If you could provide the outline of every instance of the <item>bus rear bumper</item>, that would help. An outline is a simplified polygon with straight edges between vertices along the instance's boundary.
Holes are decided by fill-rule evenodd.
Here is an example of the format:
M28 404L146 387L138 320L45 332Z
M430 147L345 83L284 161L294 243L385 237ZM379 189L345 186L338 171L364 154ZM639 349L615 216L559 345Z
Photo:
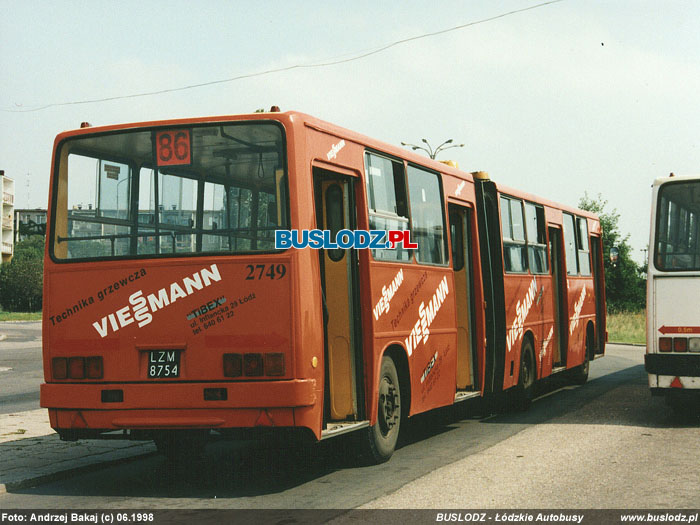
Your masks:
M661 354L652 353L654 354L645 354L645 369L649 376L649 385L654 395L661 395L669 390L682 389L700 389L700 354L695 355Z
M687 355L671 354L647 353L645 356L645 369L647 373L651 374L673 376L683 376L700 378L700 354L685 354Z
M299 380L243 382L201 383L119 383L106 384L46 383L41 385L41 406L47 408L116 409L176 409L199 408L248 408L297 407L314 405L316 398L316 381L312 379Z
M301 380L228 383L93 384L62 384L50 383L41 385L41 406L49 409L51 426L55 429L98 429L102 430L133 429L239 428L269 426L296 426L295 412L300 409L312 407L317 401L316 380Z

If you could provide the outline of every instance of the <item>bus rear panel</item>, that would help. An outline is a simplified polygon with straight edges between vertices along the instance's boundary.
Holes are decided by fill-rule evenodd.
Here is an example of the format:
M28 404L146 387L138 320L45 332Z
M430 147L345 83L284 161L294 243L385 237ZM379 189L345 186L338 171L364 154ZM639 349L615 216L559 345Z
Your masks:
M667 177L656 180L653 187L651 234L650 245L652 256L649 265L647 288L647 353L645 357L645 365L652 394L657 395L677 396L683 393L700 393L700 291L700 177Z
M56 138L50 226L44 284L44 356L45 382L40 389L42 406L49 408L51 425L65 438L98 437L106 431L126 430L148 436L164 429L220 429L263 426L318 428L321 411L317 406L319 383L298 361L294 313L304 311L293 303L304 297L297 289L296 254L274 250L274 229L287 227L290 221L285 130L279 122L261 120L240 122L188 122L174 125L70 132ZM309 351L323 344L309 336ZM307 308L321 307L309 299Z

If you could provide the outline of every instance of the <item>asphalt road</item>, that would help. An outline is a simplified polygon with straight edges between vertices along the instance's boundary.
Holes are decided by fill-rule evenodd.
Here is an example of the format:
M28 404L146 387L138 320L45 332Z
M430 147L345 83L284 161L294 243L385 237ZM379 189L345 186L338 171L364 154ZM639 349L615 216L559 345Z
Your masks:
M592 363L590 381L581 388L551 384L526 412L506 413L479 420L474 405L458 410L443 410L411 419L403 430L398 450L388 463L376 466L358 466L352 457L352 438L335 438L310 448L268 442L218 443L210 445L198 467L182 472L170 467L162 456L154 455L33 488L0 495L0 508L157 508L180 509L205 508L467 508L700 508L700 419L695 415L676 417L661 400L650 396L642 363L644 348L609 344L607 356Z
M39 408L39 386L43 381L43 368L41 348L41 322L0 322L0 333L6 336L0 343L0 409L0 414L14 413Z

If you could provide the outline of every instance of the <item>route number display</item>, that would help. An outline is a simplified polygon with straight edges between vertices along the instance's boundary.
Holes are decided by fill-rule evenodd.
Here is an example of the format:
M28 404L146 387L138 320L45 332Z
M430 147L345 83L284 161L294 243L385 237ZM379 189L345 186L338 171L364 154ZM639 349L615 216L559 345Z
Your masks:
M158 166L191 165L191 137L190 130L186 129L175 130L159 131L155 133L156 143L156 153Z

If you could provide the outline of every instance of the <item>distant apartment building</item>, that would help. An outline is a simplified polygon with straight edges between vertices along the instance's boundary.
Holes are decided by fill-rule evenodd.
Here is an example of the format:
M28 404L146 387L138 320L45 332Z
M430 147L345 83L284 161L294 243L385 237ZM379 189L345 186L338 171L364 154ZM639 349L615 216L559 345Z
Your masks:
M14 214L14 240L15 244L33 235L45 235L46 229L47 212L45 209L38 208L34 209L15 209Z
M14 239L14 230L13 226L14 216L14 207L15 185L14 180L6 176L3 170L0 170L0 194L1 198L0 203L0 264L6 263L10 261L13 255Z

